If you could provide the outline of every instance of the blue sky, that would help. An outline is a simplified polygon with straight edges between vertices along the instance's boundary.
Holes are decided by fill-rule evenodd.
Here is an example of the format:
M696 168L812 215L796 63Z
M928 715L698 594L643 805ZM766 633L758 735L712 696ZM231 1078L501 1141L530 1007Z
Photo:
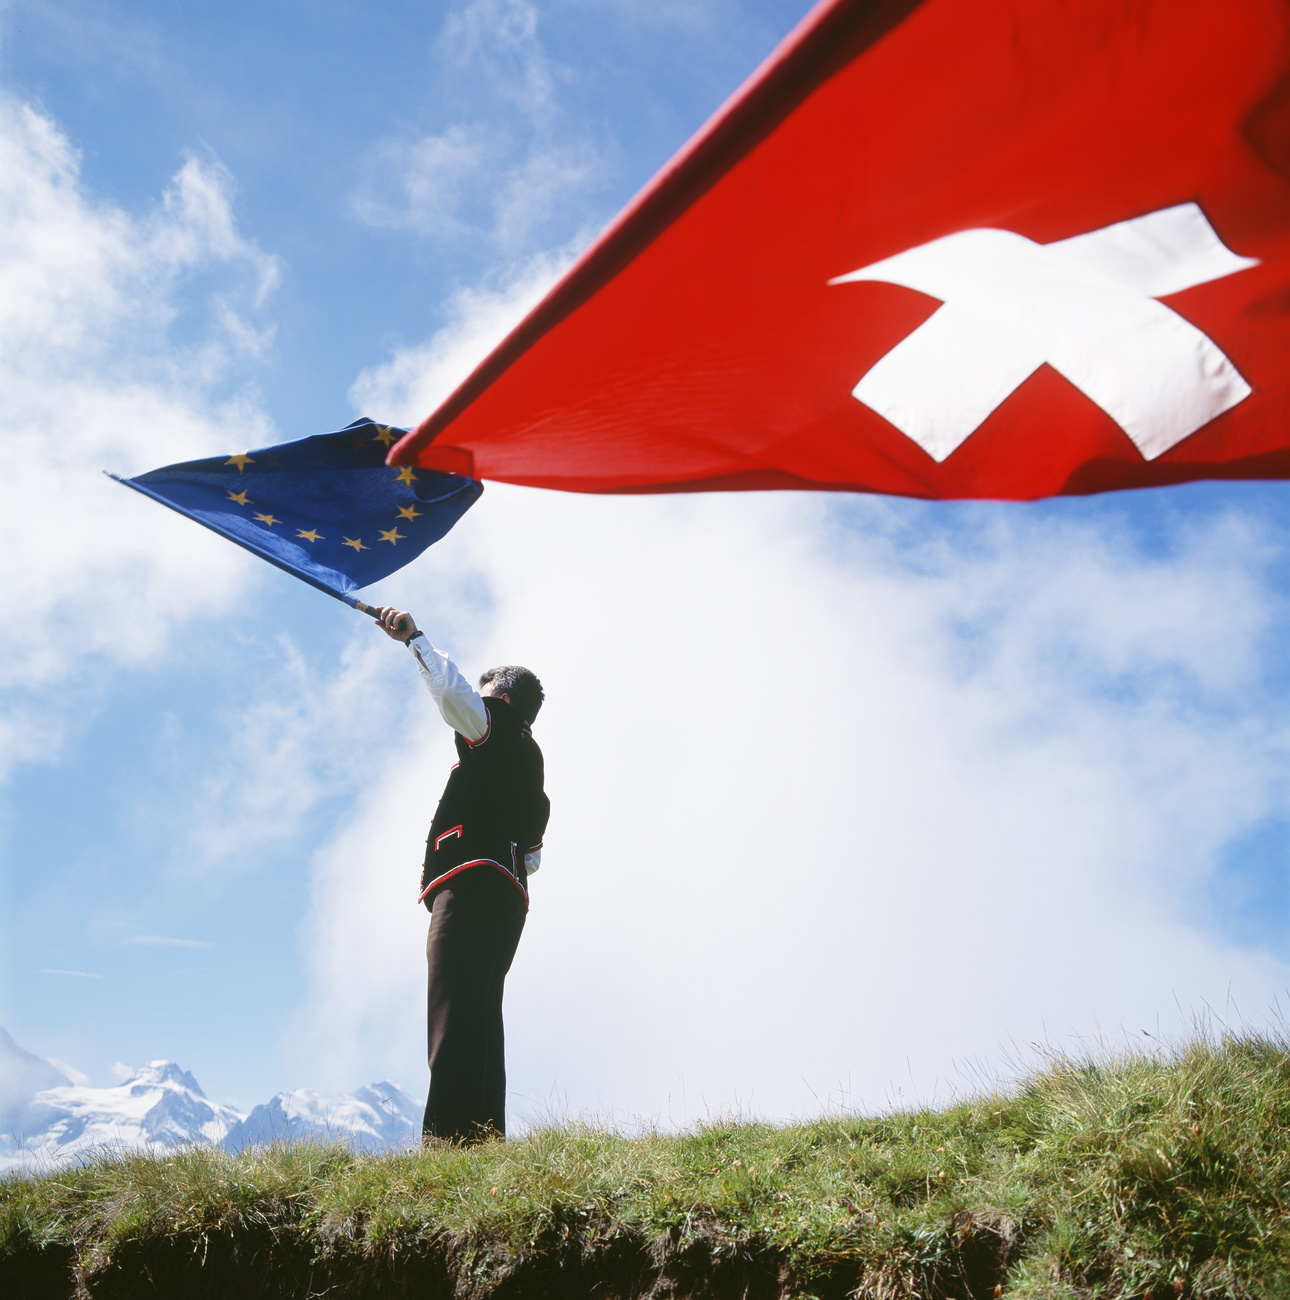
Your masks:
M16 563L4 620L1 1020L24 1046L108 1083L116 1064L175 1058L217 1099L247 1108L283 1087L351 1087L382 1076L421 1089L424 913L409 901L451 746L405 656L356 615L101 477L341 427L359 414L411 424L428 410L800 18L797 4L464 1L434 5L6 4L0 16L0 358L8 464L0 526ZM1246 483L1021 506L947 505L789 494L597 500L494 486L450 538L372 594L407 605L469 672L497 661L531 662L549 689L539 727L556 812L508 999L512 1109L519 1120L566 1112L680 1123L723 1108L774 1116L943 1095L1034 1043L1179 1033L1205 1012L1264 1025L1286 989L1290 791L1286 779L1286 488Z
M333 422L357 370L382 360L394 344L418 341L443 318L448 291L505 277L512 262L593 234L678 147L802 15L801 5L570 3L538 9L500 2L483 5L231 4L193 13L151 4L6 5L3 70L8 91L47 110L83 152L82 175L90 191L136 212L152 204L188 155L228 168L239 225L286 267L272 306L275 354L256 380L283 432L308 432ZM468 154L433 211L418 219L399 183L410 152L428 137L444 136ZM526 166L535 172L510 221L500 215L508 188L523 187ZM544 161L560 183L544 186L538 171Z

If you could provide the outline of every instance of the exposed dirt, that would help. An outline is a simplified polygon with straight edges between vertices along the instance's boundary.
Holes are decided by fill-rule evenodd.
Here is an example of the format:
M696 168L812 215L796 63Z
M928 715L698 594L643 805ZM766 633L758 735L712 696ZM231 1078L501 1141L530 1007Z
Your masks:
M261 1300L386 1300L693 1300L788 1300L806 1290L827 1300L856 1296L887 1300L991 1300L1018 1248L1017 1224L998 1211L958 1214L947 1226L946 1250L934 1270L916 1275L888 1266L877 1269L850 1255L824 1261L806 1288L777 1249L754 1241L737 1250L702 1238L679 1246L679 1232L653 1239L606 1227L554 1227L522 1254L503 1255L480 1243L448 1238L420 1241L415 1250L377 1257L358 1255L349 1242L320 1250L318 1239L290 1227L261 1227L206 1236L181 1235L130 1241L98 1265L79 1262L66 1248L37 1249L0 1259L0 1296L5 1300Z

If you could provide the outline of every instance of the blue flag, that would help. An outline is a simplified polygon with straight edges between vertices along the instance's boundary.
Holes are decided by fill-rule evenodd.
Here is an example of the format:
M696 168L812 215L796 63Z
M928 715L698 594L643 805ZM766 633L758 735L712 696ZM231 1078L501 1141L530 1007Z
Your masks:
M208 527L290 573L357 608L369 609L350 593L400 569L445 535L481 494L484 486L475 479L431 470L386 467L385 452L406 431L363 418L340 431L246 452L167 466L130 478L112 477Z

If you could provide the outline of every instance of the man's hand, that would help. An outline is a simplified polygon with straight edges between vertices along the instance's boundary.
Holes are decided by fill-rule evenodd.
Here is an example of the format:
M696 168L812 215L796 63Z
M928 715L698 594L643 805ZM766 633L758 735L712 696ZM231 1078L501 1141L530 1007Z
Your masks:
M391 606L377 607L378 625L393 639L406 643L416 635L418 630L411 615L405 611L399 611Z

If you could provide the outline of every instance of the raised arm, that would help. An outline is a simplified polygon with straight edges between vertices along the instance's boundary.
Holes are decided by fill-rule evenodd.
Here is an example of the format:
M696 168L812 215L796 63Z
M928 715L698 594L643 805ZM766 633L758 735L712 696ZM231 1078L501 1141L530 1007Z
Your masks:
M390 637L407 645L415 658L422 678L446 723L469 740L477 743L487 735L489 722L484 700L463 676L446 653L435 648L417 626L409 613L388 607L378 607L379 625Z

